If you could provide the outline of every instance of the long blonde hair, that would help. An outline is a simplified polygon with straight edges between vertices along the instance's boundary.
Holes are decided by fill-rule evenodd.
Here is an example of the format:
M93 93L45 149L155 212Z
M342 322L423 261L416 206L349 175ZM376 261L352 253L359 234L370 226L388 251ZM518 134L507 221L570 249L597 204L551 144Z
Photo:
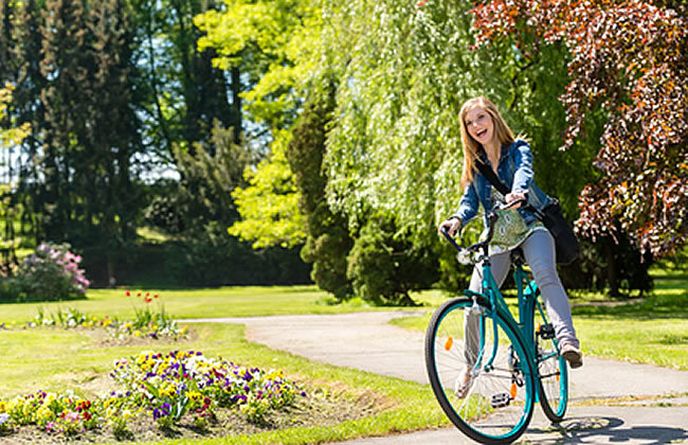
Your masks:
M465 120L467 113L474 108L480 108L487 112L491 117L494 125L494 134L499 142L500 146L514 142L515 138L513 133L502 117L494 103L484 96L480 96L467 100L462 106L459 114L460 120L460 130L463 149L463 169L461 179L461 186L464 188L473 181L475 169L475 161L478 156L481 145L469 134Z

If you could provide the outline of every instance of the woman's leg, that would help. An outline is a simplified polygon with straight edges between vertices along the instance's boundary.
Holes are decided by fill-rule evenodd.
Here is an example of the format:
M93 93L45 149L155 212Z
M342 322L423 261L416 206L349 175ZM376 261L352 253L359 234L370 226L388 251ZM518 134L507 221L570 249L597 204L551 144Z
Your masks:
M472 314L468 308L465 312L465 325L464 332L466 336L465 341L465 358L468 364L474 365L479 352L479 317L474 314ZM491 256L490 261L493 277L500 287L505 279L511 265L510 255L507 251L506 253ZM471 279L469 289L475 292L481 292L482 276L482 262L475 265Z
M547 311L555 331L555 334L561 345L567 344L579 349L579 343L573 325L569 301L556 269L554 240L548 230L537 230L526 239L522 245L525 258L533 273L534 278L540 289L545 302Z

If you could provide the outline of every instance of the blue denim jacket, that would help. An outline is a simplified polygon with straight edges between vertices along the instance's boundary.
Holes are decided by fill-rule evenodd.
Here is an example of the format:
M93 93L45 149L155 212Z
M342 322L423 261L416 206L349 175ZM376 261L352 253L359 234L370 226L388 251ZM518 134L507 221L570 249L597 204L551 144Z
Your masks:
M518 139L509 145L503 145L497 172L498 176L505 185L510 188L512 193L519 193L528 192L528 198L529 204L538 209L544 208L551 200L535 183L533 178L532 155L528 142ZM460 218L463 227L477 215L479 202L486 211L484 215L484 224L487 228L487 215L493 208L491 184L479 171L475 171L473 182L467 186L461 199L458 211L453 215ZM537 219L532 210L518 209L528 226ZM491 165L486 155L483 151L480 155L486 164Z

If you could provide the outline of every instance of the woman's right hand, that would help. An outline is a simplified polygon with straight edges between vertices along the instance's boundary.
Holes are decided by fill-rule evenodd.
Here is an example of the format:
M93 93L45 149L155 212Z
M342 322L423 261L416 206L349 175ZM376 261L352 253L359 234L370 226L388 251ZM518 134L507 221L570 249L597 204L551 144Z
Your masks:
M461 226L461 220L457 217L451 217L440 224L438 228L438 233L442 236L442 229L445 228L447 232L448 232L450 236L454 237L457 232Z

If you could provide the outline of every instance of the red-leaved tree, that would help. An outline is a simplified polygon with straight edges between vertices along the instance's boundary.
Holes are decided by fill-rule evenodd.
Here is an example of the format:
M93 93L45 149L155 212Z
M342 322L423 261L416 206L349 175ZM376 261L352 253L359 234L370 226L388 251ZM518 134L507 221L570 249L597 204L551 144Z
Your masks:
M569 82L560 99L567 111L567 125L561 149L570 148L583 129L587 114L600 108L607 114L596 162L603 174L599 181L585 186L579 197L580 217L576 224L581 233L594 239L601 235L612 235L619 228L631 234L643 251L651 251L656 258L672 253L688 240L688 20L685 13L656 2L642 1L579 0L494 0L478 3L473 10L478 42L485 43L497 38L510 37L525 54L536 51L539 46L559 42L566 46L571 56L568 66Z

